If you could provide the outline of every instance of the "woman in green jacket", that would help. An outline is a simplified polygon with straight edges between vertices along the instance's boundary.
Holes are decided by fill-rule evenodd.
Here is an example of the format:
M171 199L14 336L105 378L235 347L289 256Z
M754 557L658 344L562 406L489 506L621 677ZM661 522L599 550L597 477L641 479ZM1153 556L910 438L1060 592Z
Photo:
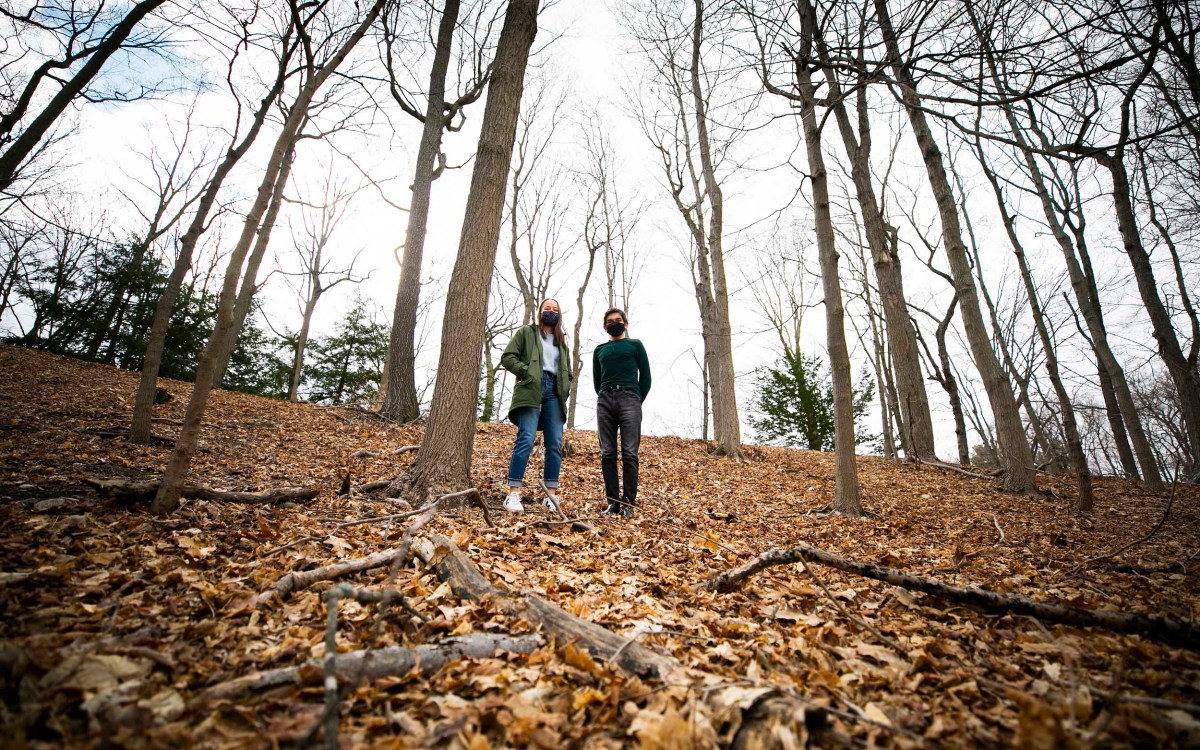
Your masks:
M557 300L547 299L540 305L537 323L521 327L508 344L500 360L502 366L516 377L508 416L518 429L508 472L509 493L503 507L510 512L523 512L520 492L537 429L543 432L545 445L544 480L549 496L544 502L549 507L556 507L562 455L562 442L565 413L564 407L569 397L572 375L560 308Z

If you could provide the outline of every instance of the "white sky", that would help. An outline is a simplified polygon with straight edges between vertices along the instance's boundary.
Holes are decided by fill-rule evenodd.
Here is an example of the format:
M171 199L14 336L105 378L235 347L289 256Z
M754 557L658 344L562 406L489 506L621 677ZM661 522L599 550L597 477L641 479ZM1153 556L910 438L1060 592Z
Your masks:
M542 19L539 41L562 34L540 61L553 77L570 82L574 111L599 110L611 126L626 189L636 189L651 202L634 243L647 262L633 295L631 334L645 342L654 374L654 390L646 404L644 429L648 434L698 436L700 421L699 370L688 350L700 355L699 319L683 252L685 229L660 182L658 162L637 125L623 111L622 83L638 65L608 4L596 2L559 2ZM756 310L746 283L754 277L756 247L778 231L767 219L794 195L800 177L789 169L733 175L726 183L727 269L735 295L731 301L739 402L747 443L754 439L744 421L750 407L752 371L774 359L775 339ZM147 167L136 153L182 119L185 107L159 102L83 110L72 150L82 194L108 207L116 225L135 226L116 188ZM389 322L399 272L392 251L402 241L407 218L368 190L359 195L336 240L336 252L348 258L361 249L358 270L373 272L360 291L380 306ZM454 259L470 175L469 168L449 172L435 183L423 277L434 280L422 293L435 296L428 325L430 343L418 362L418 376L436 364L436 343L443 306L441 298ZM1132 369L1151 355L1139 305L1109 216L1108 199L1097 199L1091 228L1096 264L1107 291L1109 326ZM405 205L420 124L404 120L397 140L387 132L338 140L381 182L392 201ZM1010 251L986 182L973 179L970 214L985 254L984 266L995 295L1015 288ZM584 380L577 427L594 427L594 405L590 380L590 350L607 338L600 327L603 281L594 277L583 328ZM783 162L796 150L799 134L785 119L749 137L744 146L750 168ZM906 252L902 257L910 301L921 305L934 298L937 315L949 299L947 289ZM1027 248L1043 282L1060 283L1063 273L1057 249L1037 226L1027 225ZM275 328L298 328L300 313L293 294L277 275L262 293ZM327 149L310 145L300 153L289 196L310 195L318 186ZM1070 338L1065 365L1074 369L1074 386L1087 389L1095 372L1068 317L1058 327L1059 337ZM467 128L447 136L445 146L451 165L470 159L483 101L469 108ZM349 304L354 289L343 283L321 301L312 334L328 333ZM236 171L234 181L244 197L253 191L272 134L264 133L251 157ZM930 381L941 456L954 454L953 427L943 393ZM926 193L919 158L907 140L892 179ZM580 312L572 309L579 278L573 273L556 284L568 331ZM816 307L804 319L808 352L824 350L824 313ZM275 229L272 245L280 264L289 263L291 239L286 216ZM199 101L196 118L218 124L225 113L216 95ZM897 122L893 106L891 121L881 118L875 156L880 165L887 158L888 132ZM559 154L570 161L579 137L571 124L559 139ZM785 218L811 233L811 219L801 199ZM856 371L868 352L847 322ZM916 202L923 221L937 227L931 207L923 196ZM906 243L918 242L896 213L892 214ZM226 246L236 237L236 220L221 235ZM826 152L840 153L841 147L831 129ZM1065 308L1060 294L1051 307L1061 317ZM964 374L975 376L961 346ZM353 183L360 178L343 163L344 175ZM503 239L497 261L508 266ZM428 61L422 60L417 77L427 76ZM260 279L278 263L266 260ZM903 202L910 201L908 190L896 188ZM867 426L878 432L877 417ZM567 264L577 270L582 258ZM1031 202L1025 213L1037 215Z

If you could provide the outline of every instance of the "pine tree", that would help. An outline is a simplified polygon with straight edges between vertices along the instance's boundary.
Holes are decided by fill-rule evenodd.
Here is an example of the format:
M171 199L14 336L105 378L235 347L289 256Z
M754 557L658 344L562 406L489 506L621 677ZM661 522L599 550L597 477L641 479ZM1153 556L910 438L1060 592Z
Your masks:
M754 402L759 413L748 420L760 441L826 452L834 450L833 388L828 366L821 358L787 350L774 366L762 369L756 377ZM855 445L876 449L879 436L870 434L864 429L862 419L875 395L875 384L870 375L863 369L853 389L853 413L856 425Z

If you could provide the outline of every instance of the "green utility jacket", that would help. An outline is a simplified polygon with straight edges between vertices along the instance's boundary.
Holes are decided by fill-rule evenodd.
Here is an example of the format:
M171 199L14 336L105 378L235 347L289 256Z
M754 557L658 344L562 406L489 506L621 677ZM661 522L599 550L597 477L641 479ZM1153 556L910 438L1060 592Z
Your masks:
M508 418L515 423L513 412L517 409L528 407L541 408L542 349L539 328L535 323L519 328L503 352L500 362L502 367L518 378L513 390ZM560 402L565 413L569 397L572 378L569 350L562 348L560 352L557 370L557 386Z

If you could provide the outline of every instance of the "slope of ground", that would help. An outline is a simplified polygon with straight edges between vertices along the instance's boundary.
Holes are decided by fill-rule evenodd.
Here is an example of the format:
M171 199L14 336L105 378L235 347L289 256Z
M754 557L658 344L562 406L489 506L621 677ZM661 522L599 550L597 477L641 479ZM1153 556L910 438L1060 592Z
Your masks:
M642 506L634 521L595 520L603 536L528 524L549 517L540 507L520 517L493 512L500 527L489 530L474 507L438 517L426 528L451 536L495 585L536 595L728 683L775 686L802 701L829 708L834 730L859 742L903 746L1193 746L1200 743L1200 654L1135 636L1042 623L1027 617L995 617L814 565L767 570L730 595L700 590L705 581L767 549L800 543L960 585L974 585L1092 608L1165 613L1194 622L1199 612L1200 492L1190 486L1157 496L1128 481L1099 479L1095 512L1083 516L1068 510L1069 483L1042 476L1045 500L1004 495L993 481L873 458L859 461L867 519L811 516L832 497L831 455L773 448L753 449L746 465L712 457L700 441L646 437L642 450ZM173 399L156 408L158 444L135 447L118 434L131 409L134 373L0 346L0 735L17 746L268 747L301 740L322 716L322 688L285 685L253 696L203 703L204 688L263 669L295 666L324 653L326 582L253 609L250 601L285 574L392 548L405 530L405 519L337 527L347 520L397 512L385 499L336 493L347 470L356 484L398 474L413 458L393 450L420 440L421 426L390 426L356 410L289 404L224 392L214 393L192 479L208 486L237 490L302 485L321 490L315 501L292 507L192 501L168 518L99 497L83 481L88 478L152 478L164 465L190 386L164 382ZM528 654L456 662L430 675L401 674L358 687L342 700L342 746L707 747L724 731L703 709L701 690L631 677L582 656L569 644L550 643ZM422 620L396 607L343 603L338 651L435 642L451 634L529 632L493 605L462 602L423 565L412 562L393 579ZM576 432L579 452L564 465L565 508L572 516L598 516L602 495L595 433ZM474 478L484 498L498 506L514 429L481 424L475 441ZM1110 560L1086 562L1138 539L1158 524L1169 504L1170 517L1152 537ZM357 587L380 586L390 577L384 567L348 579Z

